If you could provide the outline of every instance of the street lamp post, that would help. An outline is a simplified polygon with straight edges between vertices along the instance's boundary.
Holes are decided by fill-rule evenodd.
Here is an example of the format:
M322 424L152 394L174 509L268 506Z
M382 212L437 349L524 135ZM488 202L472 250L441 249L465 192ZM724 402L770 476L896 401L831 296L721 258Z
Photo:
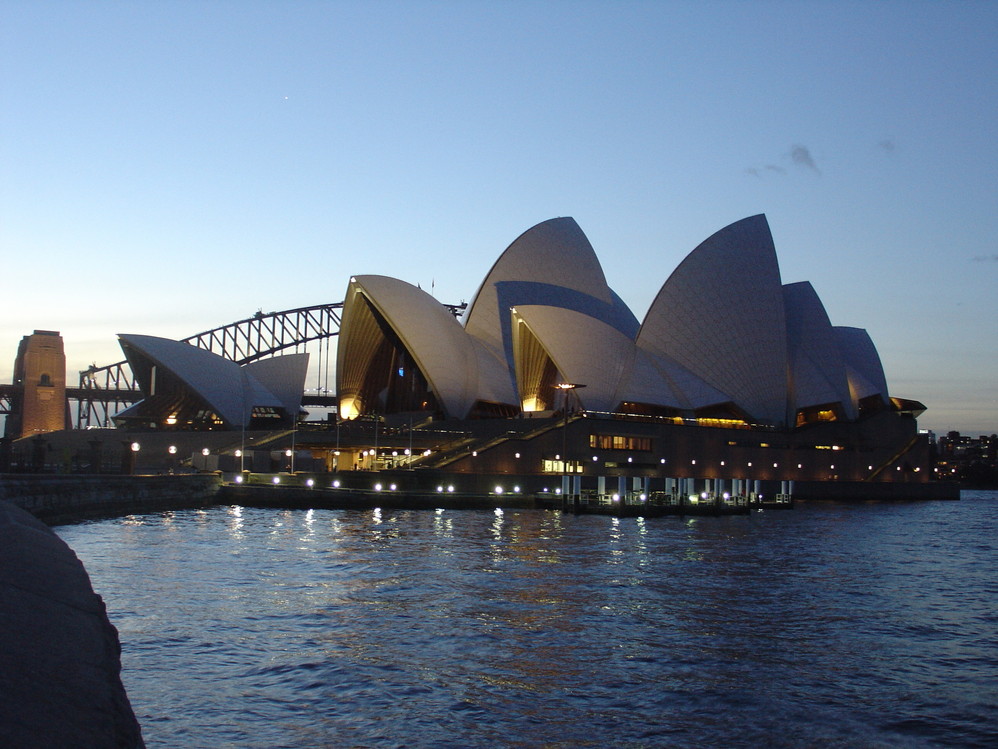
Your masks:
M239 458L240 456L240 474L244 474L245 468L244 458L245 452L245 436L247 416L245 405L245 389L244 387L243 396L243 405L241 417L241 442Z
M132 442L129 447L130 452L129 459L128 474L134 474L137 455L140 449L140 444L137 442Z

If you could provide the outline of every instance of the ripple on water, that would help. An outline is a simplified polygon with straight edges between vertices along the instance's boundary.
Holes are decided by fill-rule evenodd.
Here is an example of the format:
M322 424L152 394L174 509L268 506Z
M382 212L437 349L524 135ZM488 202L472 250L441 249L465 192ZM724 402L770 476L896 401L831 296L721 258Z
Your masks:
M274 511L226 508L124 518L57 529L83 560L121 635L126 686L150 747L403 746L882 746L997 745L998 663L996 543L998 496L981 492L956 503L816 505L733 518L612 519L541 512Z

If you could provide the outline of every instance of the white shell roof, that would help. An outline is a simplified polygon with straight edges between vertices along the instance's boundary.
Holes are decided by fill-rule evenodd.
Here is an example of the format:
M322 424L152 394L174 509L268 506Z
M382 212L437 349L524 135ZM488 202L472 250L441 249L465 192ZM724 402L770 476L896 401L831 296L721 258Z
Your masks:
M515 393L513 380L505 358L494 352L478 339L468 336L476 355L478 366L477 373L477 398L482 401L490 403L509 404L516 404L518 399Z
M650 308L638 336L639 347L674 360L716 389L728 394L735 403L759 420L785 424L787 404L787 346L782 289L775 248L765 215L758 215L738 221L711 236L690 253L666 281Z
M463 418L470 410L477 398L478 356L471 341L460 324L447 309L429 294L401 280L379 275L363 275L352 278L348 288L343 315L344 323L350 319L350 307L357 303L360 294L368 300L392 328L415 361L442 409L452 416ZM348 355L354 333L347 325L341 330L337 354L337 387L351 384L341 382L342 364Z
M844 362L850 375L850 383L857 399L880 393L886 402L889 397L886 380L879 355L873 342L865 329L851 327L835 326L834 330Z
M273 393L246 369L232 361L206 350L179 341L146 335L119 334L119 342L129 361L133 361L136 356L143 357L173 374L208 404L226 422L233 425L245 424L253 407L287 408L288 404ZM294 360L297 364L284 373L290 381L282 386L282 392L289 393L298 387L296 410L300 406L302 378L299 383L296 379L301 368L301 356L307 368L307 354L296 357L280 357ZM281 377L276 366L266 365L270 382L279 382Z
M633 315L607 285L600 263L588 239L573 218L563 217L542 222L523 233L501 255L484 279L465 316L465 330L495 352L508 358L508 309L523 304L546 304L573 307L626 329L633 319Z
M525 305L516 307L515 316L523 320L548 354L562 376L568 382L586 385L575 394L588 410L607 411L615 410L618 403L616 396L622 377L629 366L634 350L633 341L604 322L571 310L554 307Z
M718 390L690 371L661 352L651 352L636 346L633 368L626 380L626 384L619 393L618 402L625 401L665 406L686 410L692 410L733 401L730 396Z
M837 338L821 301L809 282L800 282L783 286L786 314L789 351L791 365L790 391L794 411L806 407L838 402L842 405L846 418L855 418L855 411Z
M286 412L290 414L296 414L300 409L309 360L309 353L299 353L271 357L246 364L242 369L248 380L253 379L280 400ZM251 416L248 411L245 418Z

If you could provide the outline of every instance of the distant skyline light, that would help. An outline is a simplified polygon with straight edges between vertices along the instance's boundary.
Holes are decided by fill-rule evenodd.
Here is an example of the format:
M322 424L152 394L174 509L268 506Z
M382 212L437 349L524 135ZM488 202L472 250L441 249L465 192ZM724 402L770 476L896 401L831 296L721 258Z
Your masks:
M920 427L976 435L998 432L998 144L992 131L998 118L998 4L983 2L508 2L153 2L4 1L0 3L0 242L4 260L0 353L0 382L9 382L18 342L35 329L60 330L65 340L70 384L92 361L101 366L123 359L116 334L135 333L178 339L266 311L340 301L353 274L387 274L431 290L443 302L470 301L495 259L522 231L550 217L573 216L591 241L611 285L641 320L667 276L698 243L735 220L765 212L772 228L784 283L811 280L834 325L865 327L879 350L892 394L926 403Z

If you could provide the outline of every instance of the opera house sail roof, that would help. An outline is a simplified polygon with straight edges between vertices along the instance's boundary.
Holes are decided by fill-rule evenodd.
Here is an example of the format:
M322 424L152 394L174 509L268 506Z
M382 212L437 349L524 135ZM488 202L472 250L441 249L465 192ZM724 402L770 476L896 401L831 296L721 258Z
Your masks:
M241 428L255 422L276 426L294 423L300 409L308 361L307 353L274 357L241 366L233 361L183 342L145 335L121 334L118 340L145 399L114 416L115 422L122 425L162 428Z
M349 418L367 413L426 412L452 418L518 414L562 408L558 384L586 385L574 394L588 411L648 413L686 419L786 428L816 421L856 420L863 404L888 403L887 385L875 347L863 329L834 327L813 287L807 281L783 285L773 239L765 215L743 218L715 233L693 250L668 277L641 323L609 286L592 245L572 218L555 218L536 225L514 240L489 270L461 322L427 293L405 282L383 276L354 276L348 287L337 351L337 388L342 416Z

